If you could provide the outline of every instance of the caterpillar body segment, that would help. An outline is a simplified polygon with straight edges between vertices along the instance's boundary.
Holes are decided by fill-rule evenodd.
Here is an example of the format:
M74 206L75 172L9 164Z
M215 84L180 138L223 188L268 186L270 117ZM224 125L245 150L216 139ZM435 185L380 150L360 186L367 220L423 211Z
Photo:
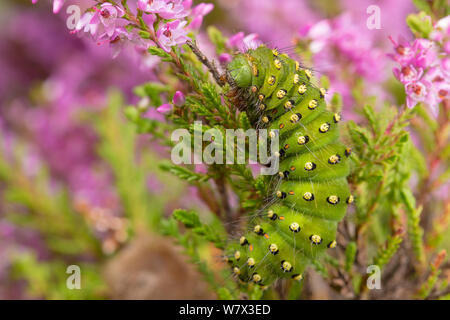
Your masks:
M338 126L340 115L326 110L325 90L318 88L311 83L312 74L310 70L301 68L299 63L285 55L261 45L259 48L237 55L228 66L228 73L233 85L229 98L241 111L245 111L255 128L267 128L269 132L277 129L280 149L275 155L279 157L279 171L276 175L276 182L268 198L273 200L271 205L250 221L247 232L242 235L239 241L230 243L225 252L225 256L234 274L242 281L255 283L266 287L279 278L289 278L300 281L305 268L327 250L335 247L337 224L345 215L348 205L353 202L346 178L350 171L349 160L350 149L340 143Z

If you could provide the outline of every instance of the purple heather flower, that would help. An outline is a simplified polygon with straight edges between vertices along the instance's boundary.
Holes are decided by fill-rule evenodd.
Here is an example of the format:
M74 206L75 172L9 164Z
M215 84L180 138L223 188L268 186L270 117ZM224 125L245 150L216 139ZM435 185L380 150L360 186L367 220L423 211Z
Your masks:
M419 68L417 69L413 66L411 66L407 65L400 68L395 68L394 67L393 72L397 79L404 84L411 82L417 81L421 77L423 73L423 69Z
M160 106L156 109L159 113L166 114L167 114L171 112L173 108L172 104L167 103L165 104L164 104Z
M169 22L164 26L157 31L157 35L159 42L161 46L166 52L170 52L172 47L180 44L184 44L188 39L186 30L183 28L187 25L187 21L174 20L176 21Z
M166 0L138 0L138 8L143 11L153 13L159 13L166 5Z
M162 18L167 19L177 19L186 17L188 14L188 10L192 2L185 4L183 0L138 0L138 8L146 12L151 13L159 14Z
M176 106L180 107L184 105L186 101L186 99L184 95L181 91L176 91L173 98L173 104Z
M75 30L79 31L83 29L83 32L89 33L93 36L96 34L99 26L98 20L97 23L93 17L97 15L93 12L86 12L80 19L77 24Z
M253 33L246 36L245 36L243 32L240 32L230 37L227 43L227 46L231 48L235 48L242 52L245 52L250 49L255 49L263 43L258 39L259 37L257 34Z
M63 6L65 1L66 0L54 0L53 3L53 13L58 13ZM32 0L32 3L35 4L39 1L37 0Z
M439 110L438 106L441 101L449 98L450 88L450 78L448 54L446 52L446 44L448 41L449 28L450 20L443 18L435 25L430 37L433 40L427 39L416 39L411 43L403 39L401 39L397 42L390 38L394 45L395 53L388 55L400 64L400 67L394 68L393 72L396 78L405 85L407 105L410 108L414 107L417 103L422 102L427 105L434 116L438 115Z
M219 62L222 64L227 64L232 61L232 56L230 54L224 53L219 55Z
M194 29L199 29L203 21L203 17L209 13L213 10L214 6L213 4L200 3L200 4L193 8L191 12L192 20L189 26L189 28Z

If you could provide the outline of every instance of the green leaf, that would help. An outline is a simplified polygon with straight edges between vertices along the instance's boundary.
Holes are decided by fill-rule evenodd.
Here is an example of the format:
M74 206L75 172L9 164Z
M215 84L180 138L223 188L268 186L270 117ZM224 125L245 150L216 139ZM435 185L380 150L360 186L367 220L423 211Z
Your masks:
M433 29L431 18L423 11L418 14L412 14L408 15L406 21L409 27L414 34L418 37L424 38L428 38Z
M173 211L173 217L177 220L184 224L187 228L196 228L201 226L201 223L199 218L196 212L192 210L188 211L181 209L177 209Z
M158 56L165 59L172 59L170 55L162 49L154 46L150 46L152 47L149 47L148 52L152 55Z

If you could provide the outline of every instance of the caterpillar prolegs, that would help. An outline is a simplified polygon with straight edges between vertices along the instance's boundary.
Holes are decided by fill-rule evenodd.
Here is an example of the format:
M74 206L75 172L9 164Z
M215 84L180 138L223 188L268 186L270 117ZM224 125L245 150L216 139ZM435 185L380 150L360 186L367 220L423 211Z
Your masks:
M337 224L344 217L348 204L353 201L346 178L350 171L348 159L351 151L338 141L339 135L337 124L340 120L340 116L325 109L325 90L315 87L311 82L311 70L301 68L299 63L285 55L261 45L259 48L237 55L228 65L228 75L232 84L231 99L239 109L246 112L253 125L259 128L278 129L281 148L276 156L280 157L279 181L273 191L276 201L250 222L250 230L237 241L229 245L225 252L226 258L234 273L243 281L252 281L263 286L269 285L278 278L289 278L300 280L307 265L327 249L335 247Z

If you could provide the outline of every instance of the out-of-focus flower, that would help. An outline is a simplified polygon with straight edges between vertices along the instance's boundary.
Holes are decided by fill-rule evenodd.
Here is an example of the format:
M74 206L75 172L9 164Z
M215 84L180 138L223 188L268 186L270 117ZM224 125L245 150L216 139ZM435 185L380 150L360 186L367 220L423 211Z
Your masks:
M192 29L199 29L203 21L203 17L212 11L215 5L211 4L201 3L192 9L191 15L192 19L191 23L189 24L189 28Z
M189 38L187 36L187 32L184 28L187 23L186 21L176 20L172 22L169 22L164 26L157 31L157 36L161 46L166 52L171 52L171 47L180 44L184 44Z
M258 34L261 40L273 47L284 48L291 46L291 42L296 30L306 24L316 22L320 16L309 6L307 1L286 1L236 0L232 1L228 0L219 0L220 6L231 12L230 16L237 20L246 32Z
M232 56L230 54L224 53L219 55L219 62L222 64L227 64L232 61Z
M54 0L53 3L53 13L58 13L63 6L65 1L66 0ZM32 0L32 3L35 4L39 1L37 0Z
M257 34L253 33L246 36L243 32L240 32L230 37L227 43L227 46L234 49L237 49L242 52L245 52L250 49L255 49L261 45L263 43L259 40L259 36Z
M181 91L176 91L173 98L173 103L174 105L179 107L184 105L186 101L186 99L184 95Z
M351 119L354 115L351 108L354 102L352 94L356 79L359 78L371 84L367 90L373 90L369 93L373 94L379 87L374 85L382 82L385 78L385 61L383 53L380 49L376 48L368 29L363 29L356 23L349 14L345 14L332 19L323 20L311 25L300 28L299 33L299 45L307 48L312 54L312 61L316 70L326 75L330 80L330 85L326 99L330 99L334 92L338 92L342 95L344 103L343 115L347 119Z
M178 19L186 17L189 13L188 9L191 7L192 1L188 2L181 0L151 0L153 1L145 0L138 0L138 8L146 12L151 13L159 14L162 18L167 19Z
M156 109L159 113L166 114L170 113L171 112L173 108L172 104L166 103L168 104L164 104L160 106Z
M113 5L109 3L103 3L100 8L94 7L95 12L86 12L81 18L76 27L77 32L82 29L86 32L90 32L93 36L97 35L100 37L108 36L110 38L114 39L113 35L116 33L116 29L119 27L118 23L118 19L124 15L124 11L120 7Z

